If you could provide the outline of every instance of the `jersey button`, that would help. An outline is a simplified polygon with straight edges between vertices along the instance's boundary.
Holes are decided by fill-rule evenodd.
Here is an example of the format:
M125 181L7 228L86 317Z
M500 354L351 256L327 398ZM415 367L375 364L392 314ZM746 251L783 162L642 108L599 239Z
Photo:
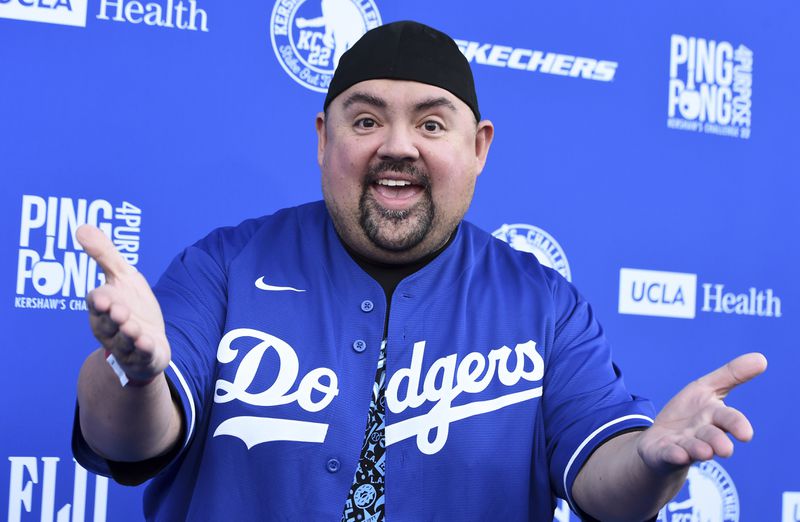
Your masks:
M340 464L339 460L335 458L332 458L328 460L326 464L326 468L330 473L334 473L338 472L340 468Z
M366 349L367 345L365 341L360 339L358 339L353 342L352 346L354 351L358 352L356 353L361 353Z
M361 304L361 309L362 311L367 313L372 311L374 307L373 301L369 300L363 300Z

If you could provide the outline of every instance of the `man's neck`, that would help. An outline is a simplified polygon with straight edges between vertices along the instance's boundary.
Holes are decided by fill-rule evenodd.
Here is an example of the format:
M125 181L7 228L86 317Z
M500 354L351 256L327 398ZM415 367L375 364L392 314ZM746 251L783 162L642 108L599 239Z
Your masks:
M452 232L444 245L433 252L417 260L407 263L395 264L385 263L367 258L355 251L339 238L345 249L354 261L371 277L380 284L384 291L386 298L386 312L383 336L385 340L388 333L388 322L392 296L399 283L405 278L425 267L443 252L452 242L456 235L456 231Z
M391 297L395 289L401 280L407 277L421 269L431 262L443 252L452 242L456 235L456 231L453 231L449 236L446 242L436 250L414 261L403 263L388 263L368 258L354 250L339 238L345 249L351 257L362 269L382 286L386 295L387 303L391 302Z

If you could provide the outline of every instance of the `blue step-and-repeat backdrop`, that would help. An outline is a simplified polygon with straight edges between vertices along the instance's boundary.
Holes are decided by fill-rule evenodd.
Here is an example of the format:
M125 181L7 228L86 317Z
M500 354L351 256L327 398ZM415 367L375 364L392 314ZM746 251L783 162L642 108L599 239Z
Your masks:
M757 432L751 444L737 444L735 456L698 465L684 488L659 516L662 521L800 521L800 396L797 373L800 356L792 328L798 321L800 248L793 234L800 229L800 93L800 5L796 2L535 2L336 0L0 0L0 306L3 332L0 449L0 502L10 521L140 521L142 488L127 488L86 472L72 460L70 441L77 375L83 359L97 345L89 331L84 296L99 283L99 270L75 242L75 227L87 221L106 230L124 256L153 282L177 252L213 228L321 197L313 123L340 52L368 28L400 19L417 19L452 34L473 66L483 114L496 124L496 138L467 219L558 269L591 299L608 333L630 389L662 406L681 386L742 352L762 350L771 362L767 374L733 393L728 402L749 414ZM561 502L555 520L577 520Z

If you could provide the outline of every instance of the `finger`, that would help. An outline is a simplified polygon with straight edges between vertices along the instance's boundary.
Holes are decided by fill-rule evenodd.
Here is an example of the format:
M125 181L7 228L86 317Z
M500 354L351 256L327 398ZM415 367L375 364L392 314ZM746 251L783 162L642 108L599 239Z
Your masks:
M750 380L764 372L767 366L767 360L762 354L755 352L742 355L732 360L725 365L698 379L698 382L713 389L723 399L733 388Z
M136 342L142 334L142 329L138 321L132 320L128 320L121 324L119 330L125 335L129 338L133 340L135 346Z
M753 428L751 424L744 414L732 407L724 407L715 411L712 417L712 423L725 431L729 433L737 439L743 442L747 442L751 440L753 436Z
M104 285L104 286L95 289L90 292L87 297L87 302L89 310L91 314L102 314L107 313L111 306L112 302L112 298L111 294Z
M723 430L713 425L706 425L697 430L696 435L697 438L707 443L712 449L715 454L722 457L729 457L733 454L734 448L732 441L728 437Z
M77 239L89 256L93 258L100 266L108 279L112 280L126 273L130 270L128 265L109 238L99 229L91 225L82 225L77 229L76 234Z
M153 338L146 334L143 334L137 339L135 344L137 348L143 351L148 352L154 352L156 347L156 343L154 342Z
M684 466L691 463L691 458L684 448L676 444L671 444L661 449L661 453L660 460L673 466Z
M119 359L123 360L136 350L135 349L132 339L119 330L114 336L110 338L104 346L112 352Z
M129 308L125 305L119 302L114 302L111 306L109 312L109 316L113 321L119 325L123 325L124 323L128 321L131 315Z
M112 320L107 313L90 314L90 325L93 333L98 340L105 345L111 338L117 334L119 328L117 323Z
M687 437L678 441L677 444L686 451L692 461L703 461L711 459L714 454L713 448L706 442L694 437Z

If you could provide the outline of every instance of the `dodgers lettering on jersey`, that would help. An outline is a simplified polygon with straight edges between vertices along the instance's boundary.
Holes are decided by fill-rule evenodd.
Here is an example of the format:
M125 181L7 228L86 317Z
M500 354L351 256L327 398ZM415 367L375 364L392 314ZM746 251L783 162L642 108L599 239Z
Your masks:
M182 451L151 483L145 496L145 513L149 520L339 520L359 460L387 309L383 289L350 258L337 237L322 202L290 209L231 228L219 229L178 256L156 286L174 356L166 373L181 401L186 427ZM556 496L570 499L571 484L592 449L616 432L651 424L652 405L627 393L590 307L560 275L466 222L461 224L451 245L427 266L403 280L393 294L386 338L386 416L385 493L387 517L393 520L551 520ZM109 473L103 462L87 450L77 456L95 471Z

